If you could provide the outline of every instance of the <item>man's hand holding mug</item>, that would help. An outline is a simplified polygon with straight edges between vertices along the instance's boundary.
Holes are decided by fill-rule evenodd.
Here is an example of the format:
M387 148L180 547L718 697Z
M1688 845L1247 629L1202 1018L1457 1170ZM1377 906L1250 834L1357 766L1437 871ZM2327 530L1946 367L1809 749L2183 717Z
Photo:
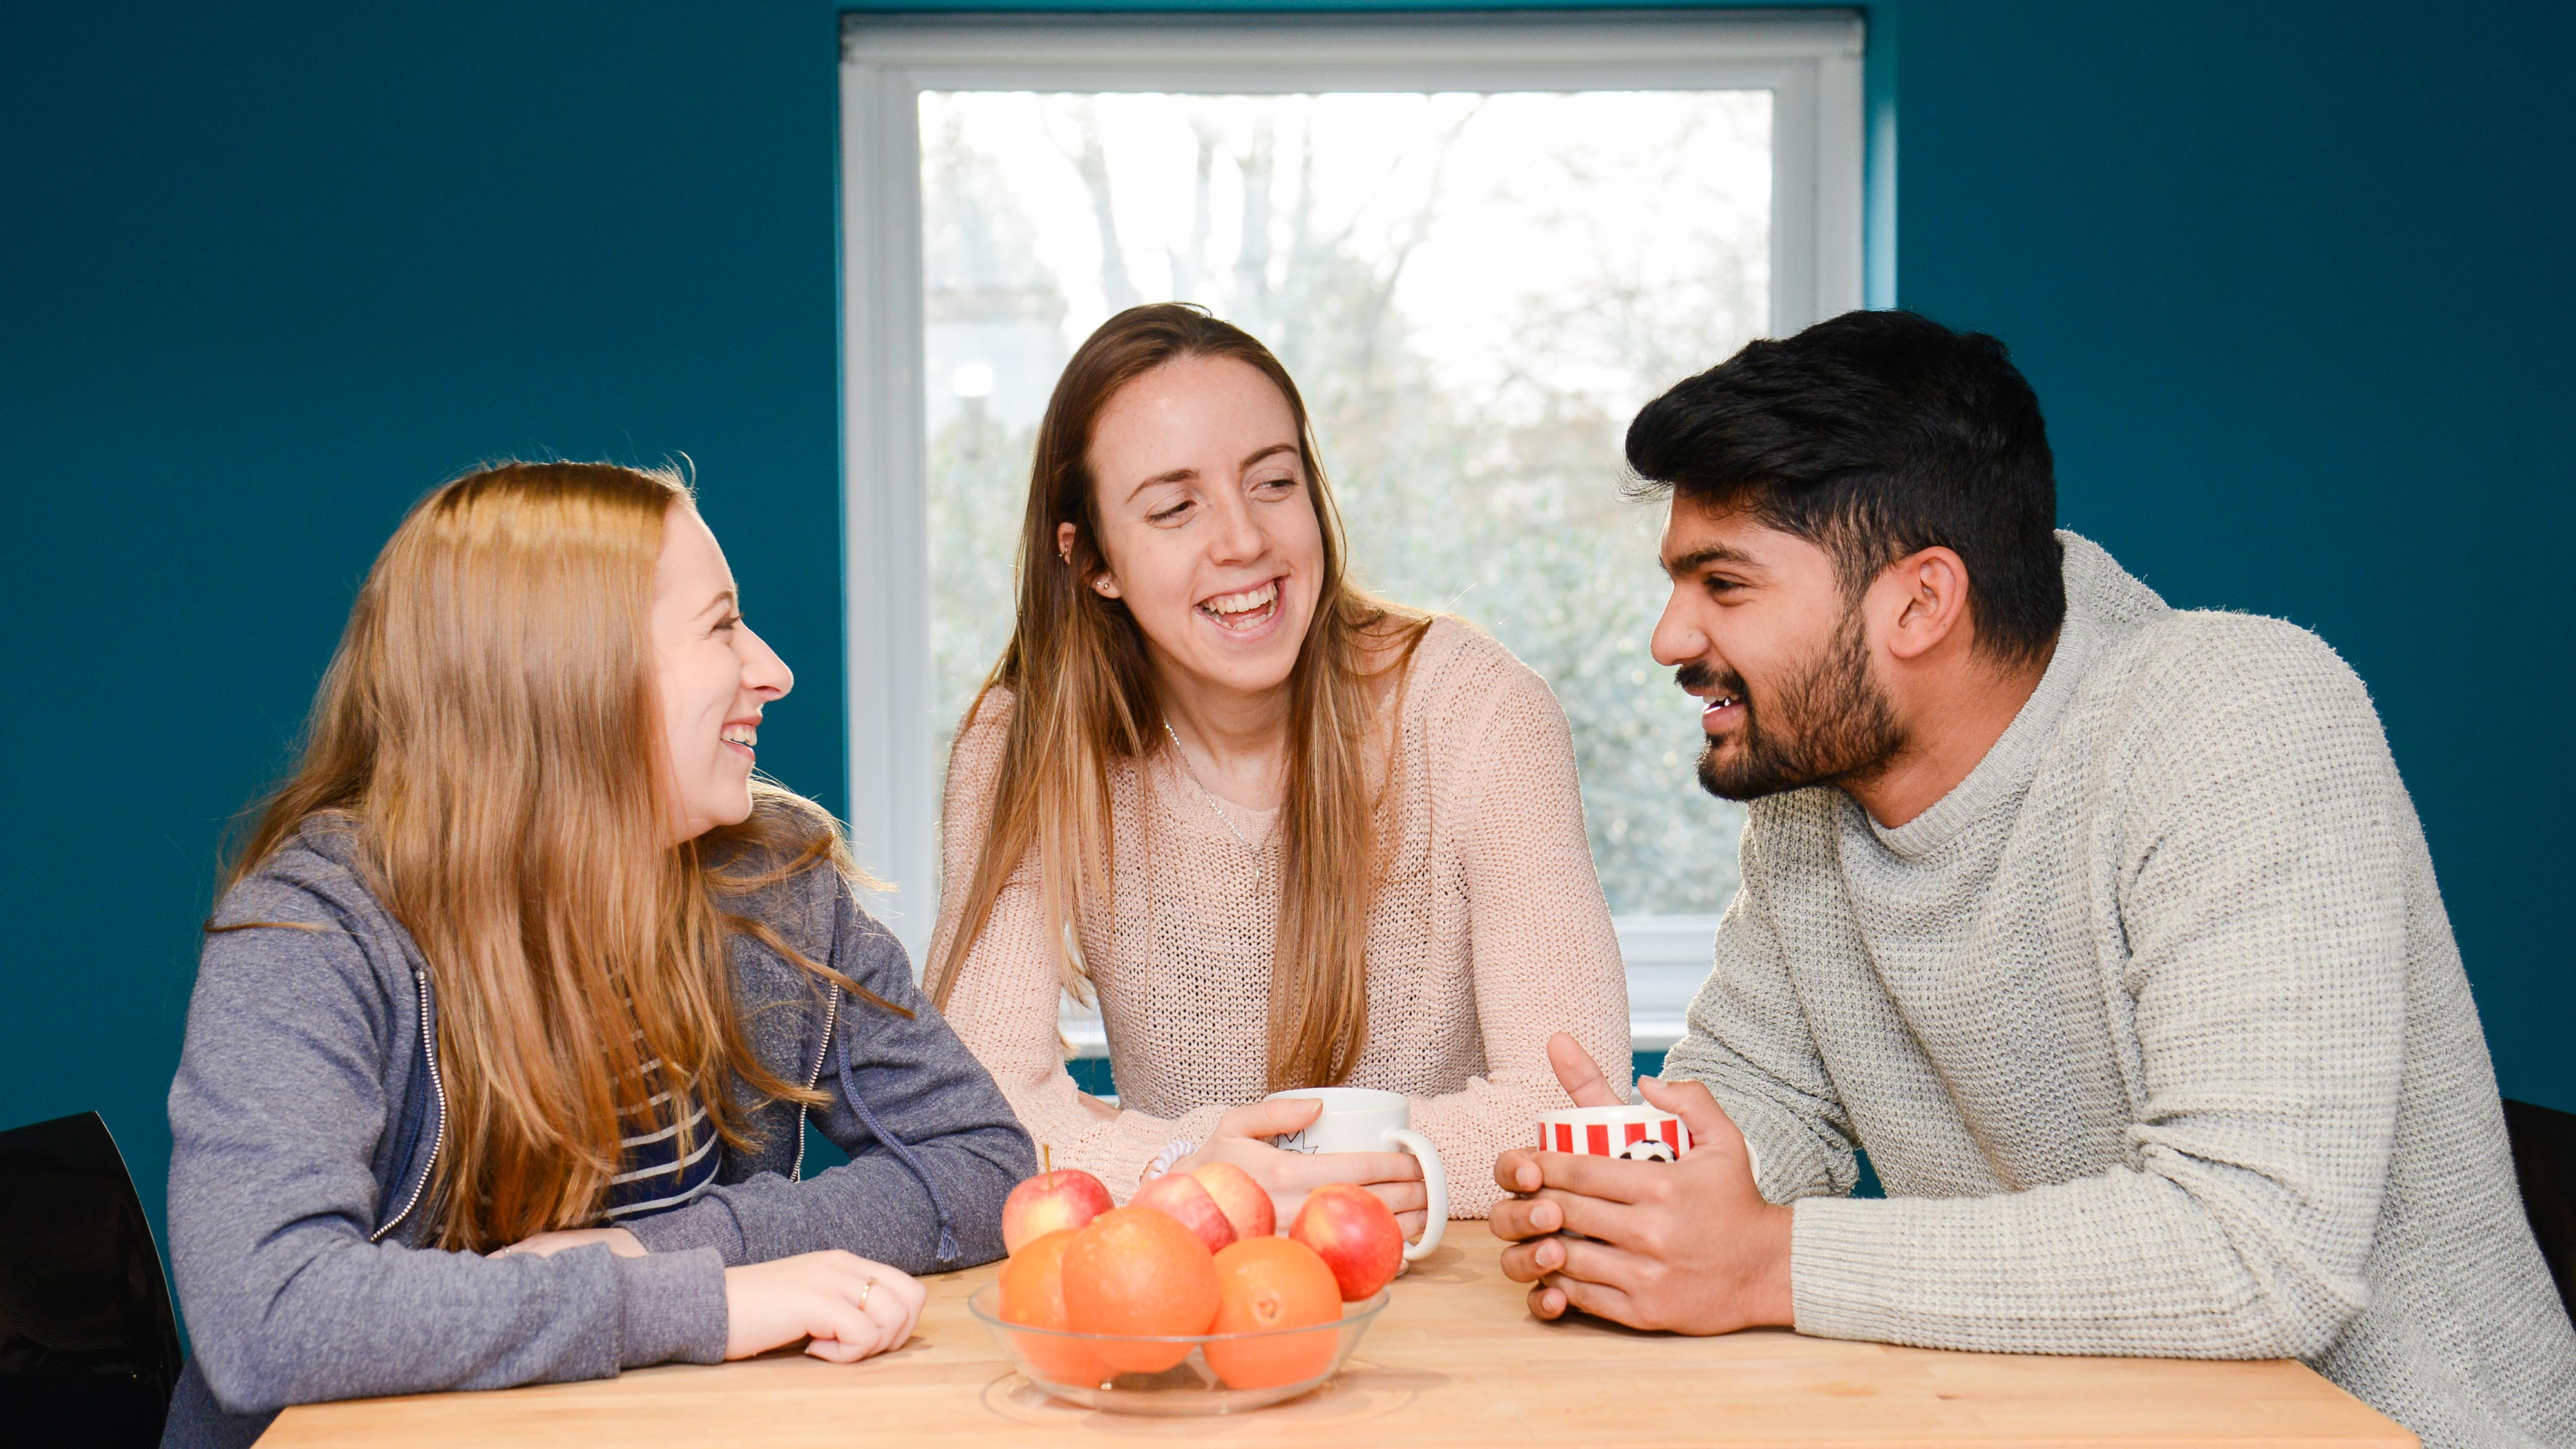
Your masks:
M1642 1078L1639 1085L1649 1104L1682 1119L1690 1149L1674 1162L1528 1149L1507 1150L1495 1162L1496 1183L1515 1196L1498 1204L1490 1220L1494 1234L1510 1243L1500 1260L1507 1277L1533 1285L1528 1300L1535 1315L1550 1320L1573 1308L1637 1328L1708 1334L1795 1322L1790 1286L1791 1208L1769 1204L1757 1191L1746 1141L1703 1084ZM1548 1043L1551 1062L1568 1095L1579 1107L1623 1106L1599 1069L1569 1035L1558 1034Z

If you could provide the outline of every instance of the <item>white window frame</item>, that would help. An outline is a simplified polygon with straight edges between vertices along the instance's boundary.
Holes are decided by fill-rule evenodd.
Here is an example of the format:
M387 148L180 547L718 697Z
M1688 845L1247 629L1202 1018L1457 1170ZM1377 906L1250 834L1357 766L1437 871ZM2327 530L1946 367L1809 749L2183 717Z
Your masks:
M919 97L923 91L1246 93L1769 89L1773 94L1772 335L1863 305L1863 21L1848 11L1523 16L1089 17L1080 18L844 16L841 69L841 244L846 647L850 821L861 858L903 892L877 904L918 963L936 921L937 801L933 796L930 634ZM1661 1050L1677 1038L1691 993L1708 970L1715 917L1624 917L1617 924L1630 979L1636 1049ZM1078 1048L1102 1051L1095 1026L1076 1033Z

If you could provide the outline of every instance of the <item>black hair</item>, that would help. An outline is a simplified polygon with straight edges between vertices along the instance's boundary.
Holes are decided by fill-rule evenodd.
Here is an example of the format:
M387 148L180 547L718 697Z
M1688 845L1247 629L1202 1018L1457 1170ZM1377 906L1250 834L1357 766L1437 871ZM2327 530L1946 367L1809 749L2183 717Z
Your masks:
M1815 543L1834 558L1842 586L1856 598L1889 564L1928 547L1948 546L1964 561L1979 650L2013 663L2040 658L2056 634L2065 612L2052 459L2037 398L2000 341L1983 333L1960 333L1910 311L1853 311L1816 324L1784 340L1755 340L1719 366L1675 385L1640 411L1626 435L1632 497L1651 498L1674 492L1703 505L1745 509L1767 525Z

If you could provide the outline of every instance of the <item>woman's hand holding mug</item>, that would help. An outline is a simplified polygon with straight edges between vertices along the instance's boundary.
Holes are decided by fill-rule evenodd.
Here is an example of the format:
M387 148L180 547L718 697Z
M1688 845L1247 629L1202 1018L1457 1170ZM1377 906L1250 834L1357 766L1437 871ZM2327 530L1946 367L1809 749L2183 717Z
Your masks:
M1177 1172L1214 1162L1229 1162L1245 1170L1281 1207L1279 1221L1283 1228L1291 1221L1296 1204L1311 1191L1332 1183L1352 1183L1367 1189L1388 1204L1408 1240L1422 1234L1435 1245L1438 1236L1429 1233L1431 1194L1421 1160L1404 1150L1301 1152L1273 1146L1270 1138L1297 1137L1316 1125L1326 1106L1315 1098L1273 1097L1231 1109L1223 1115L1199 1150L1174 1165ZM1443 1223L1446 1216L1445 1181L1440 1194Z
M1327 1086L1282 1092L1228 1115L1251 1114L1266 1107L1272 1113L1257 1119L1281 1157L1305 1159L1310 1166L1303 1174L1292 1166L1274 1165L1275 1172L1300 1180L1302 1192L1336 1182L1363 1185L1389 1204L1409 1242L1404 1255L1407 1263L1424 1257L1439 1246L1448 1218L1449 1200L1442 1162L1430 1141L1410 1128L1410 1098L1395 1091Z

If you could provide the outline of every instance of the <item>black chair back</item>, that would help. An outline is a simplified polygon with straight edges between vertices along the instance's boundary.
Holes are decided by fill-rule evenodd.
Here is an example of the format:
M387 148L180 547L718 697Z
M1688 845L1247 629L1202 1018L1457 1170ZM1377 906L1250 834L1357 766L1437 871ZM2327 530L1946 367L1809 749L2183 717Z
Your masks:
M2529 1223L2563 1302L2576 1317L2576 1114L2506 1098L2503 1104L2513 1160Z
M97 1113L85 1113L0 1132L0 1438L23 1445L155 1446L182 1363L173 1308L147 1218L113 1139Z

